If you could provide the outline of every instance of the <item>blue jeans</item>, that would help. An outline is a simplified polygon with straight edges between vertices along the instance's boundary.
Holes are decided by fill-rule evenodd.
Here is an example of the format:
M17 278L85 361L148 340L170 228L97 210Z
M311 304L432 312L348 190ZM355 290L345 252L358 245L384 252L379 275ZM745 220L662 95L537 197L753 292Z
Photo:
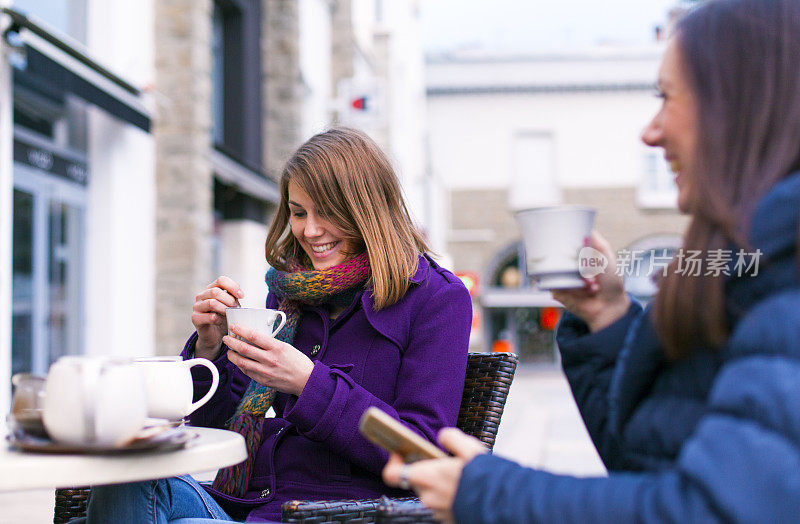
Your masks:
M92 487L89 499L86 519L75 520L70 524L121 522L135 524L157 524L172 523L189 524L234 522L209 494L189 475L178 477L132 483L100 486Z

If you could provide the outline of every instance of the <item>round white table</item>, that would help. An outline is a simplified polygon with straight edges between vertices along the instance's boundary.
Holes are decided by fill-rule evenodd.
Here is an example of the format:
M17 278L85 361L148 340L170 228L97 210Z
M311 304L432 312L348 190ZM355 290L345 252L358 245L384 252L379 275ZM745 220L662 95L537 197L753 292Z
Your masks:
M52 454L25 452L11 448L5 441L0 445L0 491L8 491L94 485L137 481L162 478L217 469L239 463L247 457L244 440L240 434L225 430L187 426L188 431L196 432L198 436L181 449L170 451L147 451L127 453L98 455L84 454Z

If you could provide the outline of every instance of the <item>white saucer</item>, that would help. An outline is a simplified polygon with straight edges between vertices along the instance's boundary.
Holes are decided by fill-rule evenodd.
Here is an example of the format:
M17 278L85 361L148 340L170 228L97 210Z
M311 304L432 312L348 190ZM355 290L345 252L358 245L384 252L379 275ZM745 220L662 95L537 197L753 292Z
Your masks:
M564 272L535 275L530 275L536 280L538 289L548 291L553 290L576 289L584 288L586 284L577 271L572 271L568 272Z

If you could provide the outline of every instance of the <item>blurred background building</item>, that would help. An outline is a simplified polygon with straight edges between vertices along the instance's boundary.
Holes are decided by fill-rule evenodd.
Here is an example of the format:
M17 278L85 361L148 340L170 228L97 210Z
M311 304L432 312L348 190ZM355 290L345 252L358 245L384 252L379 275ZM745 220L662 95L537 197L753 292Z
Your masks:
M617 248L673 248L685 223L674 209L674 187L662 159L639 143L638 132L658 107L652 89L662 44L617 45L567 50L563 38L543 34L539 14L515 16L504 11L513 0L501 0L491 12L522 27L522 35L540 34L548 48L530 44L525 53L425 47L426 38L465 28L477 34L490 25L485 3L417 0L0 0L0 365L0 384L17 371L45 372L52 361L64 354L119 355L176 354L191 331L190 311L195 295L221 273L243 284L246 305L262 305L265 296L263 243L278 197L277 181L284 161L304 139L336 122L368 131L389 154L398 171L412 212L444 264L460 274L475 297L472 349L513 349L526 360L553 362L553 330L561 310L524 278L524 256L512 211L523 207L569 203L598 207L598 227ZM443 18L427 33L422 26L431 21L422 4L444 8ZM630 289L645 298L655 288L647 278L629 282ZM455 12L464 20L473 9L472 25L453 24ZM0 407L9 405L9 389L0 388ZM653 33L650 23L634 22L630 27ZM600 9L591 1L584 10Z
M3 0L0 90L0 384L20 370L44 374L51 362L63 354L124 355L176 354L191 331L190 314L195 295L221 273L241 282L249 305L262 305L266 294L263 246L267 227L279 197L277 183L283 163L301 142L335 122L360 127L374 136L394 160L415 211L422 210L425 176L423 58L416 0L156 0L95 2L88 0ZM0 406L8 406L10 390L0 387Z

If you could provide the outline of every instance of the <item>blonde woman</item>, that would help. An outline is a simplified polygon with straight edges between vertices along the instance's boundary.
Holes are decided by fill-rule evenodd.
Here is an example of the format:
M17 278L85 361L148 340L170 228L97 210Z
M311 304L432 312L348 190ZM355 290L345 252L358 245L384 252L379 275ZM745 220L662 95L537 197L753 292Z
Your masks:
M157 517L167 521L183 518L227 520L279 520L281 503L293 499L369 498L407 493L386 487L379 475L389 456L365 440L358 431L359 417L368 406L378 406L433 443L439 430L456 423L466 366L468 340L472 314L470 297L460 280L429 258L427 245L409 217L396 176L387 158L369 137L352 129L337 128L314 136L297 150L285 167L280 182L281 200L266 242L266 257L272 268L266 278L270 290L266 307L283 310L289 319L275 340L226 323L225 308L238 305L243 293L238 284L223 275L197 295L191 318L196 328L181 355L210 358L220 370L220 385L212 400L190 417L193 425L229 428L243 433L249 450L246 462L220 471L212 486L204 489L188 477L94 489L89 508L90 518L113 515L118 522ZM195 374L196 394L207 391L207 376ZM229 329L255 344L251 345L227 335ZM270 405L277 416L264 418Z

